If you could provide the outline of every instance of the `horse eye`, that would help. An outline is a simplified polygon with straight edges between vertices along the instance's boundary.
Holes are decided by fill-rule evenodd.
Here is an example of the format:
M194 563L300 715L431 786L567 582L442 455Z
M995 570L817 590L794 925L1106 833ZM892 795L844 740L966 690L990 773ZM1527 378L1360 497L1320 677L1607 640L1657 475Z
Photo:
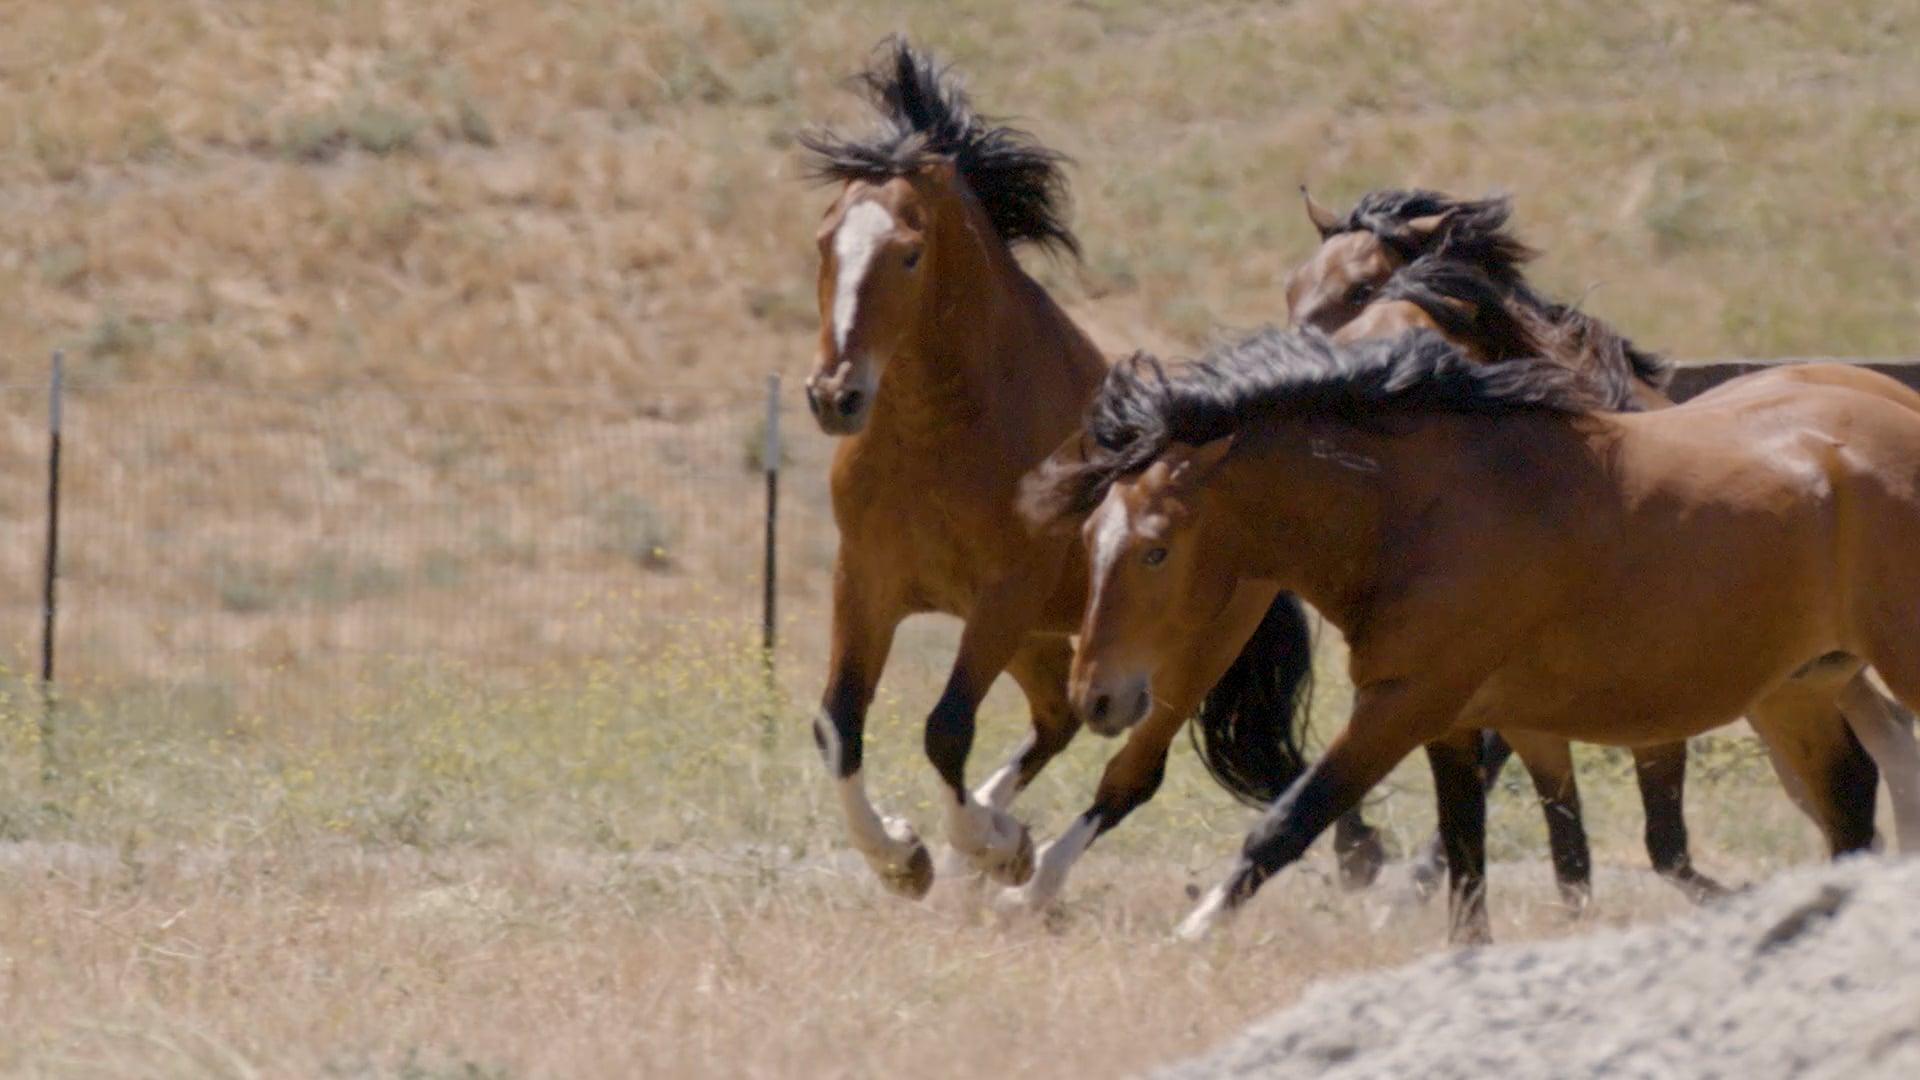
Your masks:
M910 271L916 268L921 258L923 249L915 249L906 255L903 260L903 264L904 268Z
M1153 547L1143 554L1143 563L1148 566L1157 566L1164 562L1168 554L1168 549L1164 547Z

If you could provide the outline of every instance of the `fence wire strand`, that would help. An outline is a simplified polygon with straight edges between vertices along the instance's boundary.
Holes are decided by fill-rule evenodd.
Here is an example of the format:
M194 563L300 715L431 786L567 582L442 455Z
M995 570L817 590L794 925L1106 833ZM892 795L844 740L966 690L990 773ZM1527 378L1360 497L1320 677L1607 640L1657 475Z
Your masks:
M91 383L68 386L66 410L59 642L63 683L115 688L206 682L253 691L361 679L394 662L448 662L505 673L639 656L700 630L757 645L762 598L766 402L749 398L724 406L667 390L643 402L541 388ZM0 482L0 601L9 666L18 672L37 649L47 387L0 384L0 443L11 462ZM789 624L819 621L835 540L823 490L827 441L809 429L798 401L783 401L786 469L782 473L780 604ZM791 643L796 659L818 649L806 631Z

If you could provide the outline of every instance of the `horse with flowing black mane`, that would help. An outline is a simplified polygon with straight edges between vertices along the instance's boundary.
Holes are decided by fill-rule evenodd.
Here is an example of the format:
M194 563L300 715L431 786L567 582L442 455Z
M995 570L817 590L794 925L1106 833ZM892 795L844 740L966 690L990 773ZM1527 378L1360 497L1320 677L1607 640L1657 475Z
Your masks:
M1418 325L1436 329L1480 360L1532 355L1567 368L1588 382L1610 409L1657 409L1673 405L1665 392L1674 368L1662 356L1640 348L1594 315L1544 297L1529 284L1524 268L1538 253L1510 231L1511 201L1502 195L1467 201L1428 190L1380 190L1364 194L1344 219L1320 205L1302 189L1309 217L1322 238L1321 247L1287 279L1292 322L1332 332L1341 342L1390 335ZM1637 776L1647 819L1646 844L1654 867L1697 900L1714 896L1719 887L1692 870L1683 810L1686 751L1683 744L1640 751ZM1920 752L1911 734L1912 716L1874 689L1864 675L1840 684L1816 672L1800 680L1805 708L1839 709L1883 769L1904 782ZM1802 365L1785 377L1804 381L1846 384L1920 410L1920 396L1842 366ZM1895 798L1897 824L1903 847L1920 843L1920 791ZM1584 851L1584 832L1576 813L1557 818L1565 842ZM1492 736L1483 766L1491 783L1509 748ZM1415 870L1417 880L1431 876L1438 839ZM1559 783L1577 807L1570 759ZM1554 783L1535 772L1536 787ZM1341 832L1355 827L1343 818Z
M1920 562L1909 549L1920 528L1920 416L1870 372L1750 375L1672 410L1606 413L1591 386L1557 364L1474 361L1430 331L1339 346L1318 335L1267 330L1173 373L1142 357L1111 371L1090 414L1088 440L1046 463L1027 483L1026 510L1038 528L1078 525L1089 538L1092 591L1069 688L1078 709L1151 691L1165 658L1250 578L1297 591L1348 636L1356 701L1350 723L1250 834L1242 858L1181 927L1190 936L1205 932L1285 866L1413 749L1427 747L1447 847L1455 939L1484 940L1484 804L1473 732L1489 726L1630 747L1672 742L1745 716L1794 779L1836 856L1871 845L1873 763L1835 711L1800 708L1795 675L1825 667L1845 681L1870 663L1908 707L1920 702Z
M1086 606L1086 566L1075 544L1027 531L1015 508L1020 478L1073 432L1107 369L1105 358L1014 257L1020 245L1071 256L1079 248L1064 219L1063 157L1026 133L979 116L957 80L903 40L893 39L857 84L879 121L871 132L851 137L818 130L801 135L814 177L840 186L818 231L820 336L807 399L823 431L842 437L831 472L832 504L841 539L835 567L828 681L814 733L835 781L854 844L891 889L917 898L932 886L934 863L910 824L875 811L862 782L864 720L900 620L923 611L956 615L966 622L948 683L925 723L925 751L943 780L947 838L973 866L1010 887L1001 902L1030 908L1050 900L1088 844L1154 795L1172 738L1205 698L1197 723L1210 770L1236 796L1263 803L1279 793L1273 778L1299 772L1294 713L1310 689L1311 639L1299 600L1257 583L1237 592L1217 636L1190 642L1154 707L1107 767L1091 807L1036 858L1027 829L1006 812L1015 797L1074 736L1081 722L1064 693L1074 631ZM1003 670L1017 681L1030 703L1032 734L1013 758L972 792L964 778L978 704ZM1087 725L1107 735L1120 731L1096 713Z

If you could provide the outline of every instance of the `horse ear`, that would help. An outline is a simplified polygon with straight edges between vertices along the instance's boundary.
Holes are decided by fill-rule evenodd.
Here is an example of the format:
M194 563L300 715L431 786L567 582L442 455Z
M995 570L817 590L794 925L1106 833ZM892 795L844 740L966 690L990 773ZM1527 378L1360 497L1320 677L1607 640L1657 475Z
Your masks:
M1230 434L1196 447L1173 467L1168 481L1169 489L1179 493L1188 493L1203 485L1219 467L1231 450L1235 436Z
M1459 208L1455 206L1434 214L1408 220L1404 226L1405 230L1424 242L1445 225Z
M1310 193L1304 182L1299 188L1310 220L1324 240L1335 232L1339 227L1341 220L1339 216L1318 202Z

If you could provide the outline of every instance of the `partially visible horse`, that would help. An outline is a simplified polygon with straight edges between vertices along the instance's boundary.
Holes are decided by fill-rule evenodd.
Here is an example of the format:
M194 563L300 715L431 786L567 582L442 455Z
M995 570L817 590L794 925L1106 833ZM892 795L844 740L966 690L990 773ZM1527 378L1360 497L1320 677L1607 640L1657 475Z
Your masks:
M1673 404L1664 391L1674 369L1661 356L1638 347L1597 317L1539 294L1527 279L1524 266L1538 254L1510 230L1511 201L1502 195L1467 201L1434 191L1385 189L1368 192L1342 217L1322 206L1302 189L1308 216L1323 240L1319 249L1287 278L1290 319L1351 341L1421 325L1436 328L1483 360L1534 355L1567 368L1591 383L1607 407L1657 409ZM1920 748L1911 735L1913 717L1873 689L1864 674L1838 683L1823 669L1800 679L1800 707L1839 709L1893 783L1906 781L1920 763ZM1691 869L1683 807L1686 748L1679 744L1640 750L1637 777L1647 818L1646 844L1654 867L1696 899L1714 895L1718 888ZM1920 846L1920 791L1895 792L1896 827L1903 847ZM1787 378L1859 385L1858 372L1830 366L1799 366ZM1858 387L1920 411L1920 396L1879 379ZM1505 759L1506 746L1494 737L1483 765L1490 783ZM1566 837L1582 832L1576 814L1560 818ZM1436 837L1426 861L1415 866L1417 880L1440 847ZM1339 833L1355 829L1351 818L1341 820ZM1563 782L1573 791L1570 763Z
M1199 722L1209 768L1236 796L1265 803L1303 766L1291 739L1294 710L1310 686L1311 642L1300 602L1264 585L1248 585L1227 608L1219 635L1191 642L1153 713L1109 763L1091 807L1036 859L1027 829L1006 812L1014 798L1074 736L1081 722L1064 695L1073 632L1087 600L1085 563L1071 540L1029 533L1014 506L1020 478L1073 432L1107 368L1102 354L1015 259L1017 246L1074 254L1078 246L1063 217L1062 158L1026 133L979 117L956 80L903 40L895 39L857 83L877 114L878 128L855 138L817 131L802 136L814 175L839 186L818 231L820 336L807 399L822 430L842 437L831 471L832 504L841 539L835 566L828 680L814 734L834 778L852 842L891 890L918 898L932 886L934 863L910 823L876 811L863 784L864 721L900 621L923 611L956 615L966 622L947 685L925 723L925 750L943 781L946 838L976 868L1015 889L1005 901L1035 907L1055 895L1075 858L1158 788L1171 739L1205 699ZM1032 733L1022 748L974 792L965 780L978 703L1003 670L1016 680L1030 703ZM1111 735L1119 730L1096 713L1088 726Z
M1920 695L1920 414L1898 403L1870 371L1814 378L1749 375L1683 406L1648 413L1607 414L1585 384L1561 367L1531 362L1476 363L1430 332L1339 347L1318 335L1266 331L1168 376L1145 358L1115 368L1094 404L1090 444L1047 464L1028 487L1028 513L1042 525L1081 524L1096 598L1083 623L1069 693L1083 711L1152 692L1163 658L1210 621L1247 578L1296 590L1348 636L1356 700L1350 724L1253 830L1234 869L1182 925L1183 935L1201 935L1248 898L1415 748L1427 747L1446 841L1455 939L1484 941L1484 804L1473 732L1491 726L1614 745L1646 746L1679 740L1745 716L1795 779L1836 855L1870 846L1872 762L1836 714L1797 706L1796 672L1834 667L1845 680L1870 663L1910 709Z

